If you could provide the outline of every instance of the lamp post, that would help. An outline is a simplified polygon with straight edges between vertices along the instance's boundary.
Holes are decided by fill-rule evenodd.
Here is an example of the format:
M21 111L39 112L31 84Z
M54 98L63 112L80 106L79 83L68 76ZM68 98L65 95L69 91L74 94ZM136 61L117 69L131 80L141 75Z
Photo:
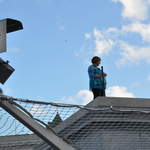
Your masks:
M0 20L0 53L6 52L7 48L6 40L7 38L7 33L13 32L23 29L23 26L21 22L17 20L9 18L5 18L7 19ZM15 69L8 64L10 62L8 61L4 61L4 60L0 58L0 83L4 84L5 82L15 70Z

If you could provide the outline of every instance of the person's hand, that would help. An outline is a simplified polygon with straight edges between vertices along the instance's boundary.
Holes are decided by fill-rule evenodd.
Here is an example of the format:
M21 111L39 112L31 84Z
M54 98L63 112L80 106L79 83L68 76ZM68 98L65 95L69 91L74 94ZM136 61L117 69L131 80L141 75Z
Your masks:
M102 74L96 74L96 77L99 77L97 78L102 77ZM106 77L107 75L108 74L104 73L103 72L103 77Z
M107 75L106 73L103 74L105 78Z

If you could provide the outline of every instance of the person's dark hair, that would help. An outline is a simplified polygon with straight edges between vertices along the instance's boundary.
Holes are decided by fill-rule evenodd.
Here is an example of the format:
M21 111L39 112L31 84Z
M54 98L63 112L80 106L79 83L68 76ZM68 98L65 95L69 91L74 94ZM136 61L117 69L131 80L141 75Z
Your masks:
M97 56L94 56L91 60L92 64L94 64L101 60L101 58Z

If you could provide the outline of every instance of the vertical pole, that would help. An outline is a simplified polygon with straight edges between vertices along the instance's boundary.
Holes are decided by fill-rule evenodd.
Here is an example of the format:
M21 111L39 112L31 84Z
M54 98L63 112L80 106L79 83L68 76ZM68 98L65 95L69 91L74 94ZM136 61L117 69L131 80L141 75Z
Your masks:
M102 82L103 92L103 96L105 96L105 88L104 77L103 66L101 66L102 76Z
M6 20L1 20L0 23L0 53L7 51L6 50Z

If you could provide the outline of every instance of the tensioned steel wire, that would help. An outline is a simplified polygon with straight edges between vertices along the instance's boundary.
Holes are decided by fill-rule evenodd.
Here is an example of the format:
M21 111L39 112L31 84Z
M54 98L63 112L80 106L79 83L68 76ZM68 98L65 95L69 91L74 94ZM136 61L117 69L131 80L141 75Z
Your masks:
M37 101L25 99L21 99L5 96L0 96L0 100L5 100L16 103L18 108L19 108L24 112L41 123L43 126L52 128L54 131L58 132L57 134L64 139L65 139L74 146L80 149L85 150L121 150L150 150L150 108L127 108L111 106L107 107L94 107L80 105L76 105L56 103L49 102ZM37 144L44 143L41 139L37 137L27 128L4 110L0 107L0 136L4 139L7 135L7 139L11 139L9 138L12 137L10 144L5 145L5 141L1 142L2 141L0 138L0 147L15 147L14 149L17 149L17 143L28 146L34 145L35 148ZM62 123L64 127L60 130L56 128L61 125ZM31 138L31 142L27 141L27 137ZM76 118L74 119L70 119L69 124L68 122L69 118ZM77 117L71 117L75 115ZM20 148L18 144L18 149ZM84 113L78 113L83 112Z

